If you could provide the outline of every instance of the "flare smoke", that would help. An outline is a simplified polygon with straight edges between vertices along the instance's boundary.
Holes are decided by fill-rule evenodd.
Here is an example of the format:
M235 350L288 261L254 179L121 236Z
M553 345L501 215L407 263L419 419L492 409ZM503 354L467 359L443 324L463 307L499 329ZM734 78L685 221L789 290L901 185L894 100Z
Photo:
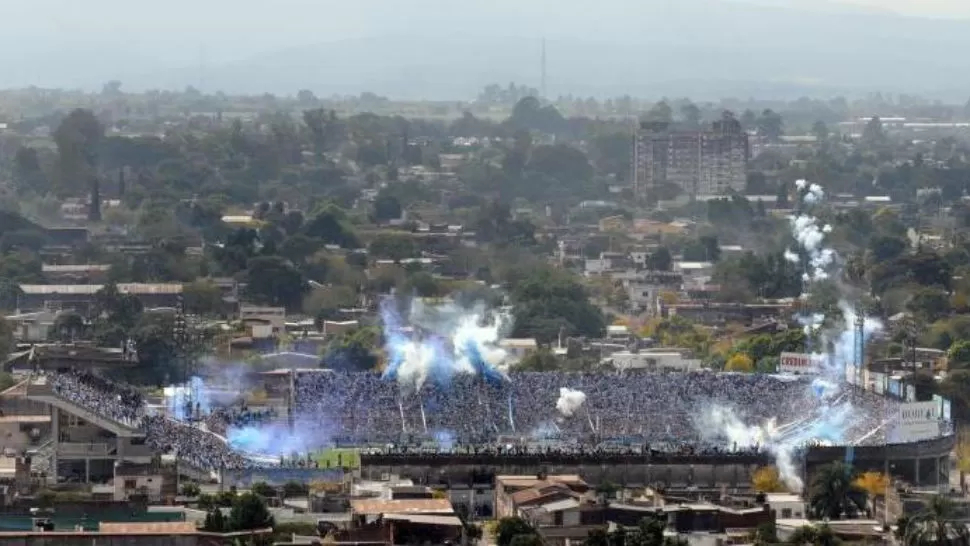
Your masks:
M560 389L560 395L557 401L556 406L557 410L565 417L572 417L582 406L586 400L586 395L581 391L564 387Z
M418 389L429 379L445 384L456 374L474 374L497 380L504 379L508 361L508 353L499 345L512 323L510 315L500 311L488 310L483 306L466 309L453 304L426 306L418 300L413 301L406 321L400 315L389 300L385 300L380 309L384 329L385 349L388 361L384 377L396 379L402 385Z
M816 217L806 213L800 213L789 219L793 236L806 257L806 269L803 275L803 281L808 282L820 281L828 278L828 270L833 264L835 260L835 254L833 250L824 246L825 236L833 230L829 224L820 225ZM824 190L817 184L809 184L804 180L797 180L796 187L803 195L802 200L808 206L818 204L824 197ZM785 258L792 263L799 263L802 257L796 252L790 249L785 251Z

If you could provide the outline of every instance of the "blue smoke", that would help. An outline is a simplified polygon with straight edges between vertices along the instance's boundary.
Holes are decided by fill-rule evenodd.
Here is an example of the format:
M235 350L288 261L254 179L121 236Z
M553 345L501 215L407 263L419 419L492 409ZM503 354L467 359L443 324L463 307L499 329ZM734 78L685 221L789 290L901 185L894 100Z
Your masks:
M287 456L311 452L328 446L328 435L309 432L315 427L319 427L319 423L295 423L292 430L287 424L273 423L254 426L231 427L227 432L227 441L232 448L245 453L273 456Z
M212 394L205 384L204 379L194 375L187 383L179 385L172 385L163 390L168 411L172 418L182 421L187 420L195 416L204 416L210 412L212 403Z
M453 432L445 430L440 430L433 433L434 442L437 444L440 451L449 452L453 451L456 444L455 436Z

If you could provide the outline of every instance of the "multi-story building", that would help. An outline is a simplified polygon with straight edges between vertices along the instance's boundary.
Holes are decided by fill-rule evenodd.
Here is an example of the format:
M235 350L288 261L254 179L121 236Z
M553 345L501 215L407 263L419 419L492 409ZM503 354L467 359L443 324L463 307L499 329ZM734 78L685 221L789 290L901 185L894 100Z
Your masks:
M657 190L671 184L677 186L683 193L693 197L700 195L724 195L732 191L743 191L746 183L747 162L750 155L748 137L738 121L730 117L726 117L705 129L678 129L665 122L643 122L634 137L632 178L636 195L640 197L657 198Z

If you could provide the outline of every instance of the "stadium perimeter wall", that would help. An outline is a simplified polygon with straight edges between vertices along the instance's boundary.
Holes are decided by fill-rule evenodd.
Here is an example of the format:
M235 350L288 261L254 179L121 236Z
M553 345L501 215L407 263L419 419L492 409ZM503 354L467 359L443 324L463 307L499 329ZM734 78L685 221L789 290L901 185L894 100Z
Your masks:
M686 456L667 455L648 457L637 454L546 454L542 455L492 454L361 454L361 476L366 479L380 479L388 475L396 475L426 484L471 485L477 483L489 483L494 475L578 474L589 483L597 484L607 481L629 488L657 485L672 487L751 487L753 473L760 467L775 464L771 454L748 455ZM955 436L950 435L915 443L847 448L843 446L809 447L801 458L803 477L807 484L821 466L837 461L849 462L861 471L880 471L920 487L949 487L949 456L955 445Z

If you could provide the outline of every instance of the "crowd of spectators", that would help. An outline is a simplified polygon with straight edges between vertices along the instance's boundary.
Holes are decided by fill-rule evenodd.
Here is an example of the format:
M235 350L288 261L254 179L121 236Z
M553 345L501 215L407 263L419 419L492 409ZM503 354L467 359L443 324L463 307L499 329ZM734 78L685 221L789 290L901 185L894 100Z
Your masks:
M93 413L136 428L144 416L144 400L142 394L132 386L112 381L87 371L73 371L66 373L48 375L47 381L55 393L69 401Z
M515 373L501 381L468 375L455 376L446 384L428 383L416 390L372 373L317 371L298 374L295 381L294 418L300 437L317 440L320 445L350 445L403 453L426 449L454 452L488 450L513 454L553 449L561 453L635 453L696 454L755 451L764 446L738 445L715 427L704 427L701 416L712 408L723 408L745 426L766 424L769 418L782 430L803 430L837 405L847 408L838 427L845 437L836 439L847 443L879 443L886 440L885 421L895 413L894 402L870 392L846 386L834 393L820 393L809 378L785 378L762 374L673 373L634 373L622 374L541 372ZM202 422L184 423L162 416L145 417L143 396L136 390L84 371L50 375L48 381L56 393L88 410L126 424L144 426L149 446L164 452L172 452L202 470L236 469L254 466L248 459L233 451L224 438L226 427L256 425L281 419L276 411L243 407L214 409ZM583 392L586 400L571 416L564 416L556 407L563 386Z
M174 454L179 458L202 470L233 470L255 466L250 460L233 451L224 439L211 432L196 427L188 423L183 423L158 414L144 418L147 445L160 452Z
M275 408L254 409L244 406L222 407L214 408L204 419L208 429L221 435L225 435L229 427L236 427L257 426L279 420L280 416Z
M541 372L513 373L507 381L491 381L468 375L454 377L446 386L429 382L416 391L369 373L324 372L299 374L296 381L296 415L306 419L314 434L352 445L414 445L430 441L455 445L491 445L502 437L563 442L586 444L619 440L627 445L645 445L668 452L721 449L732 442L715 431L703 430L703 412L714 407L725 408L746 425L762 425L772 418L775 426L822 416L834 399L824 399L808 378L782 377L760 374L674 373L634 373L624 374ZM850 442L867 435L867 442L876 443L885 439L880 427L889 411L885 397L846 386L838 402L853 404L841 427ZM556 408L562 386L581 391L587 396L583 405L570 417L563 416Z

